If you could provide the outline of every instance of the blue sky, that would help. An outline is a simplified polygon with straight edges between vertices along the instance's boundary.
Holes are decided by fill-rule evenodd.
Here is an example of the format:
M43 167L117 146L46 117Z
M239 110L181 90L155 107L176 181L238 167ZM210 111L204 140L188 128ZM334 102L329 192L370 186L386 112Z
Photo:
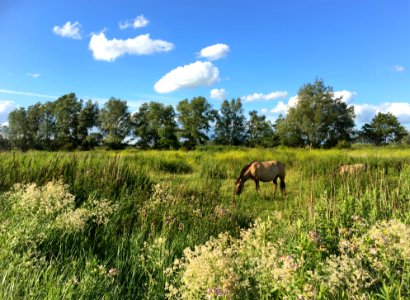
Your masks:
M345 1L314 0L300 1L217 0L203 1L186 0L164 1L151 0L137 1L102 1L0 0L0 123L7 121L7 113L18 107L53 100L66 93L75 92L79 98L96 100L103 104L110 96L127 100L131 111L135 111L142 102L155 101L176 105L181 99L205 96L214 108L219 108L222 100L241 97L246 112L254 109L273 120L297 102L296 94L302 85L320 78L350 105L354 105L357 116L356 123L369 122L375 113L391 111L410 129L410 1L349 0Z

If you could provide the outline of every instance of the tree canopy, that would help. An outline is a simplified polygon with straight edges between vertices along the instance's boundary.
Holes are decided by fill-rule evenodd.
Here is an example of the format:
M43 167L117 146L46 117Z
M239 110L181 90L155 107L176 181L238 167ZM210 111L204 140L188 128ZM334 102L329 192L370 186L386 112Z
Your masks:
M239 145L243 144L246 138L246 120L243 111L241 100L239 98L233 99L229 102L225 99L221 105L220 112L217 116L215 130L215 143L223 145Z
M352 106L349 107L341 98L336 98L333 92L333 88L325 85L323 80L316 80L313 84L309 83L300 88L298 95L298 101L296 106L290 108L286 117L277 122L276 127L282 143L291 146L328 147L334 146L340 141L350 141L354 126L354 110Z
M17 108L9 114L8 125L0 125L0 150L17 149L25 151L31 149L54 151L59 150L88 150L102 145L110 149L121 149L127 146L133 146L143 149L177 149L181 146L187 150L210 142L221 145L241 145L251 147L274 147L279 145L316 148L320 147L349 146L352 140L356 140L381 145L399 141L410 143L410 135L392 113L379 113L358 132L354 130L354 109L340 98L335 97L332 87L326 86L322 80L317 80L302 86L298 92L296 104L289 108L285 116L281 115L272 123L266 116L253 109L246 118L240 98L222 101L219 111L215 110L205 97L180 100L176 107L153 101L143 104L131 115L126 101L111 97L100 110L98 103L79 99L74 93L66 94L53 101L42 103L38 102L26 108Z
M359 134L364 141L372 143L379 146L385 144L393 142L398 142L402 140L407 134L405 128L401 125L396 116L390 113L383 113L379 112L376 116L374 116L370 124L368 123L364 124Z

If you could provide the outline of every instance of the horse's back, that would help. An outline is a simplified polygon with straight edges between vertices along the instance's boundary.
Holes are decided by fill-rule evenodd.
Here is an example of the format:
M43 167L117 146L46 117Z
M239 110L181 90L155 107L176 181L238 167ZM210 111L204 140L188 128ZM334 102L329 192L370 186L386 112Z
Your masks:
M285 175L285 170L283 164L279 161L274 160L272 161L265 161L261 162L257 161L252 165L254 168L254 174L262 181L270 181L274 180L277 176L284 177Z

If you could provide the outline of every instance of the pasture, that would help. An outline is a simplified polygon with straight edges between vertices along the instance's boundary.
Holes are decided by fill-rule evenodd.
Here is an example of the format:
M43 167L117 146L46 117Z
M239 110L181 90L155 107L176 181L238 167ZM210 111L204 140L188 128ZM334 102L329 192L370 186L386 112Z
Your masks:
M0 299L36 298L43 299L163 299L167 298L206 299L407 299L410 294L410 149L370 148L343 150L259 149L244 149L209 147L189 152L177 151L121 151L0 153ZM242 168L252 160L280 160L286 168L286 198L278 193L273 200L273 183L260 183L259 194L252 180L247 181L241 195L233 197L234 183ZM365 163L368 167L360 173L339 175L339 165Z

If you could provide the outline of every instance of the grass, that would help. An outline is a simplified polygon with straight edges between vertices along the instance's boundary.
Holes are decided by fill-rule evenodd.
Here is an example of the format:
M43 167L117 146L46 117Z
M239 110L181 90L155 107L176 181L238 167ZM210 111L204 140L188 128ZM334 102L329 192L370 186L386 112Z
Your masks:
M410 297L409 261L410 244L400 244L410 225L410 149L362 148L345 150L253 149L210 147L190 152L176 151L146 151L128 150L120 152L99 151L70 153L18 152L0 153L0 294L0 298L48 298L164 299L168 297L246 299L290 298L313 299L343 298L404 299ZM247 182L242 196L232 199L233 183L245 163L255 160L277 159L285 163L288 197L272 199L273 187L272 183L261 183L261 191L257 194L253 182ZM336 168L343 163L368 163L369 169L361 174L340 177ZM393 237L381 246L376 238L379 230ZM332 279L332 287L326 284L325 275ZM342 245L351 245L352 250L346 253ZM62 199L73 199L72 203L62 205ZM402 228L389 234L388 228ZM176 261L182 262L179 267L174 266ZM383 221L391 222L386 228ZM368 256L369 251L378 255Z

